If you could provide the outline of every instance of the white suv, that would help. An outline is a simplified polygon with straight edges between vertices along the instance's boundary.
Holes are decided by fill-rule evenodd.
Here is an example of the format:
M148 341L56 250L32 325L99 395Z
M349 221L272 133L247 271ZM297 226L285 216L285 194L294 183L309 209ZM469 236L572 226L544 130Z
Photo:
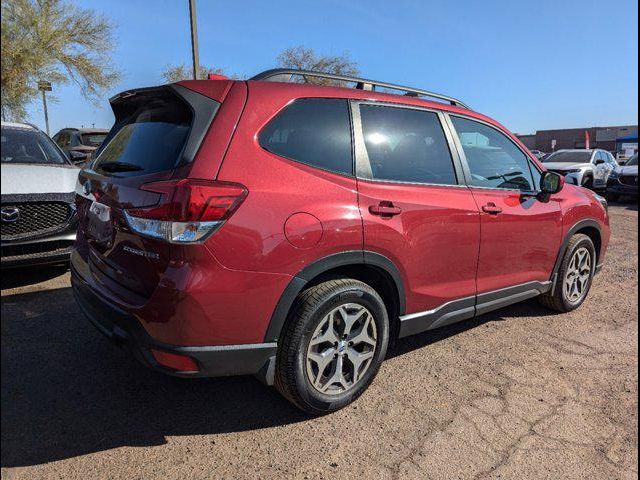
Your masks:
M1 127L1 256L1 268L27 265L64 263L68 261L76 235L77 220L74 198L79 169L71 164L54 142L45 134L32 125L2 122Z
M579 149L568 150L568 149L555 152L543 160L544 166L549 170L564 175L566 180L570 183L592 189L605 189L610 175L617 167L616 160L610 152L598 149L589 150Z

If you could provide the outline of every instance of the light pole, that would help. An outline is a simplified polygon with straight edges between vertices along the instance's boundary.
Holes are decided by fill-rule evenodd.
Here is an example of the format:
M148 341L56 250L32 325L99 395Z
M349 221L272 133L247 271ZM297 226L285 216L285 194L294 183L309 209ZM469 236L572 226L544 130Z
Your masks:
M192 56L193 62L193 80L198 79L199 67L199 57L198 46L197 29L196 6L196 0L189 0L190 19L191 31Z
M42 96L44 112L46 131L47 135L50 136L49 126L48 113L46 99L46 91L52 91L52 86L50 82L41 80L37 82L38 88L42 93Z

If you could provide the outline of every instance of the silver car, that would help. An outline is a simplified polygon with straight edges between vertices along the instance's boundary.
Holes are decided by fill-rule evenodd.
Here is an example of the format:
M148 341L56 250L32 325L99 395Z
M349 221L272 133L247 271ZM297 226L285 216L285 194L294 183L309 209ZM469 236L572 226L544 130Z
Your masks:
M604 150L597 149L589 150L580 149L570 150L568 149L555 152L544 159L543 164L549 170L565 176L566 181L573 184L596 190L605 189L610 175L616 169L617 165L616 161L612 154Z
M48 136L32 125L1 122L1 268L28 265L62 263L68 261L76 236L77 219L75 209L75 190L79 169L71 164L62 152Z

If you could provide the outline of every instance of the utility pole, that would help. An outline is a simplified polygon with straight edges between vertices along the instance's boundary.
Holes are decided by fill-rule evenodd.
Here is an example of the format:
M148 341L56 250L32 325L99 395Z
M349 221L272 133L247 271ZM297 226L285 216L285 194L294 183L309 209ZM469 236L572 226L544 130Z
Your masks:
M38 90L42 91L42 96L44 113L46 130L47 135L50 136L49 126L48 113L46 99L46 91L52 91L52 86L50 82L46 81L38 81L37 86L38 84Z
M193 62L193 78L194 80L198 79L199 67L199 57L198 44L197 29L196 6L196 0L189 0L190 19L191 31L192 56Z

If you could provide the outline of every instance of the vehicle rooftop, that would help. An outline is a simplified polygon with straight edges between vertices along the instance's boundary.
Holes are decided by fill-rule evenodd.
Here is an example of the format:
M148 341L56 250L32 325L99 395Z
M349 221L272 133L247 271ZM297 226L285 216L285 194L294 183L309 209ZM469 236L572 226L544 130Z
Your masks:
M453 97L421 89L353 76L339 75L315 71L279 68L280 69L273 69L262 72L248 80L293 83L301 83L295 80L295 77L301 77L304 83L308 83L308 77L317 78L351 83L355 83L355 88L359 90L376 92L376 88L380 88L402 92L402 96L417 97L425 96L444 101L454 106L469 109L469 107L461 101ZM391 92L383 92L387 93L398 95Z
M21 123L9 122L2 121L1 124L2 127L20 128L30 130L39 130L34 126L30 124Z

